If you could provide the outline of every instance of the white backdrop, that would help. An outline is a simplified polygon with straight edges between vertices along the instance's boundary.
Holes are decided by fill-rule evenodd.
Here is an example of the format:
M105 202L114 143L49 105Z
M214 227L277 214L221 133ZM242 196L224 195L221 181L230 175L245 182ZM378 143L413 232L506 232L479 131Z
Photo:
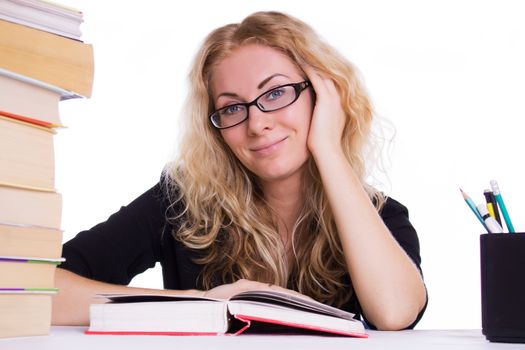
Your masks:
M390 164L384 190L406 205L420 238L424 272L430 298L428 309L418 328L480 328L479 238L482 228L461 198L458 187L462 187L477 203L483 200L482 192L493 178L498 180L517 231L525 229L523 171L520 139L524 117L525 37L524 5L519 1L321 1L188 1L109 1L59 0L84 11L83 39L94 45L96 69L92 99L61 102L62 121L68 126L56 136L57 186L64 197L63 225L66 240L101 221L155 184L176 140L180 107L186 95L188 69L199 43L210 30L231 22L237 22L250 13L260 10L277 10L289 13L311 24L324 38L348 57L360 69L378 115L392 122L397 132L389 152ZM160 269L156 268L136 278L132 283L137 286L162 288Z

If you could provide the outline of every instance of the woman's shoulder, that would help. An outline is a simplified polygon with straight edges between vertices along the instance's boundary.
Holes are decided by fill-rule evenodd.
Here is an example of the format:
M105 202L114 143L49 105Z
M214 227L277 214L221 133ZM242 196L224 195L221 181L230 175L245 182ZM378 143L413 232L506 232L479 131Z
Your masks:
M407 219L409 215L407 207L395 199L391 197L387 196L385 202L379 211L380 216L384 219L393 217L398 216L405 216Z
M169 181L162 175L158 182L137 197L131 202L120 209L129 216L136 216L136 218L145 216L150 217L157 217L160 219L180 211L180 207L179 192L177 187L167 181Z
M409 219L409 211L406 206L395 199L390 197L387 197L385 202L379 211L379 213L382 219L394 236L416 236L416 232L412 224Z

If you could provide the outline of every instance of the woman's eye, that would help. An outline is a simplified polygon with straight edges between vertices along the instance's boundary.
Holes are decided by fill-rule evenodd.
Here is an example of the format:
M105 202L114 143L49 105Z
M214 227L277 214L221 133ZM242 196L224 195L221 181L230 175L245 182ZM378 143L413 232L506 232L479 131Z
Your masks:
M231 106L225 107L222 111L223 114L230 115L238 113L242 110L242 107L239 105L233 105Z
M285 90L280 88L279 88L272 90L266 94L266 99L269 100L274 100L280 98L285 92Z

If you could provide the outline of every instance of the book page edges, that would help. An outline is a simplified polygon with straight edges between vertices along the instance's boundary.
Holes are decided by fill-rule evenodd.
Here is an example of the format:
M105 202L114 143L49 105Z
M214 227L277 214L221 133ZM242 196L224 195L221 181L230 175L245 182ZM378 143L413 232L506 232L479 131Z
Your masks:
M57 190L54 188L48 188L31 186L23 185L2 181L0 181L0 187L7 187L11 188L27 190L41 192L53 193L57 193ZM30 225L33 226L35 225Z
M30 77L53 86L72 91L86 97L91 97L94 75L94 57L92 45L79 42L23 25L1 20L0 25L0 33L5 32L15 33L16 41L12 36L0 35L0 52L6 55L2 65L6 69L24 76Z
M87 335L140 335L163 336L219 336L223 333L205 332L166 332L144 331L90 331L89 329L84 332Z
M64 233L64 232L65 231L60 228L56 228L44 226L35 225L19 223L9 222L0 220L0 226L7 226L25 228L31 228L40 229L59 232ZM3 185L1 184L0 184L1 187Z

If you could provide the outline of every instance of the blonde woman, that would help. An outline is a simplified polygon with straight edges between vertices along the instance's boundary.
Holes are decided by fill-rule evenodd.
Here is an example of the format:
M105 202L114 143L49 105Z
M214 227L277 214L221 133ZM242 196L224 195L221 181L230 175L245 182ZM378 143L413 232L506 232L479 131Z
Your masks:
M425 309L427 297L421 272L418 239L404 206L367 185L364 180L368 164L364 153L371 141L370 131L373 114L370 103L352 65L319 37L307 24L290 16L275 12L258 12L238 23L224 26L209 34L197 55L190 74L191 87L185 111L185 131L178 158L167 165L158 184L104 222L78 235L64 245L65 263L57 273L57 284L61 291L55 300L53 318L54 324L88 324L88 304L94 294L115 292L142 293L149 290L124 286L136 275L160 262L162 266L165 290L156 292L196 294L225 299L242 290L271 289L303 294L317 300L361 315L371 328L395 330L413 327Z

